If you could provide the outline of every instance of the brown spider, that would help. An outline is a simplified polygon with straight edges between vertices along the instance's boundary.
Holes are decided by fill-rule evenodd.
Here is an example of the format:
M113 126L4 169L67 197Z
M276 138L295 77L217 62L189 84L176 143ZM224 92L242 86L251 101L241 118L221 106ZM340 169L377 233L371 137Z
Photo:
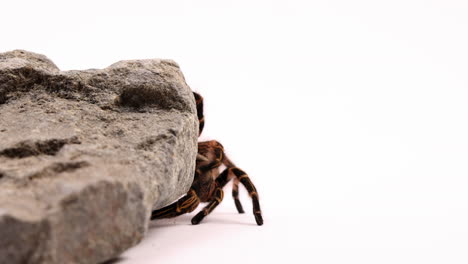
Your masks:
M220 204L223 198L223 187L232 179L234 179L233 184L232 193L236 207L239 213L245 213L239 199L238 187L240 182L244 185L253 201L253 213L258 225L262 225L263 223L257 190L246 173L231 162L224 153L224 147L218 142L213 140L198 143L198 153L196 161L196 168L193 182L189 192L177 201L163 208L152 211L151 220L157 219L174 217L191 212L196 209L200 202L208 202L207 206L192 218L191 222L195 225L199 223ZM203 98L198 94L194 92L197 108L197 113L199 121L199 136L204 128L203 103ZM220 174L219 171L221 164L226 167Z

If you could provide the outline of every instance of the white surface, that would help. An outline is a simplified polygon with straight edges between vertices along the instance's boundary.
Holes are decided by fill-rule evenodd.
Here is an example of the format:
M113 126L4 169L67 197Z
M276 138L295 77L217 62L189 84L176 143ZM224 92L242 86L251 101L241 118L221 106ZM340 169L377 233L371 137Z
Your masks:
M48 55L62 69L102 68L120 59L172 58L180 64L190 86L206 98L206 126L203 138L218 138L235 162L249 173L259 190L266 225L257 227L251 214L237 215L228 189L224 203L198 226L190 226L190 216L155 223L142 243L124 254L121 263L274 263L280 262L302 263L468 263L468 231L468 122L468 5L466 1L435 0L359 1L151 1L75 1L4 1L0 2L1 51L21 48ZM242 201L246 208L251 204L245 196Z

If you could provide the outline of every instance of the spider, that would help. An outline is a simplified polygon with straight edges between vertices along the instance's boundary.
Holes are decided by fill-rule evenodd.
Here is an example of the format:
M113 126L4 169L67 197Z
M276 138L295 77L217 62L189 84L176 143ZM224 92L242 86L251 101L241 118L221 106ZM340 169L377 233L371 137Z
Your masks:
M150 220L174 217L194 211L201 202L208 204L190 220L193 225L197 225L221 203L224 195L223 188L233 178L232 193L236 207L239 213L244 213L242 205L239 199L239 183L242 183L247 190L253 202L253 212L257 224L262 226L263 220L260 208L258 193L254 185L246 173L242 170L234 165L225 154L223 146L217 140L198 142L198 151L194 179L190 189L184 196L177 201L167 206L152 212ZM196 101L199 124L199 136L204 128L203 102L203 98L197 93L193 92ZM225 169L219 174L221 165L225 165Z

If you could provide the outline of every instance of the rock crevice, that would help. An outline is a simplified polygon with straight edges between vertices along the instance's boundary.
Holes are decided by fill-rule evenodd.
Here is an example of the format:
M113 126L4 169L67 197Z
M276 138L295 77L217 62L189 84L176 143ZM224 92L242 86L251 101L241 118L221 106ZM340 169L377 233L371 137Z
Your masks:
M22 158L31 156L42 155L40 154L49 155L54 155L66 144L80 144L81 142L75 137L67 139L52 139L40 141L33 142L28 140L18 142L15 146L1 150L0 151L0 156L5 156L9 158Z

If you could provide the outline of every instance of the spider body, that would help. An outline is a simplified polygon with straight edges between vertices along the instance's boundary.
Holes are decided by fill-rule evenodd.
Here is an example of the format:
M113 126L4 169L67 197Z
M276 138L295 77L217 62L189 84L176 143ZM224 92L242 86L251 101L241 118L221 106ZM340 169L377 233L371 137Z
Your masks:
M198 142L198 150L194 180L188 193L177 201L163 208L152 211L151 220L172 217L191 212L197 208L200 202L204 203L208 203L201 211L192 218L192 224L198 224L222 202L224 195L223 188L229 181L233 180L233 186L232 193L236 207L239 213L245 213L238 197L238 190L239 184L242 184L248 191L253 203L253 212L258 225L262 225L263 223L257 191L247 174L242 170L234 165L225 154L223 146L218 142L214 140ZM203 104L203 99L199 94L193 93L197 104L197 113L199 121L199 133L200 135L204 127ZM220 172L222 166L226 167Z
M199 196L200 202L208 202L213 196L216 186L216 179L220 173L219 170L219 166L222 164L217 164L218 162L213 154L216 148L223 147L218 142L214 141L208 141L204 142L198 142L198 157L196 163L196 169L198 170L195 175L197 176L192 183L192 187Z

